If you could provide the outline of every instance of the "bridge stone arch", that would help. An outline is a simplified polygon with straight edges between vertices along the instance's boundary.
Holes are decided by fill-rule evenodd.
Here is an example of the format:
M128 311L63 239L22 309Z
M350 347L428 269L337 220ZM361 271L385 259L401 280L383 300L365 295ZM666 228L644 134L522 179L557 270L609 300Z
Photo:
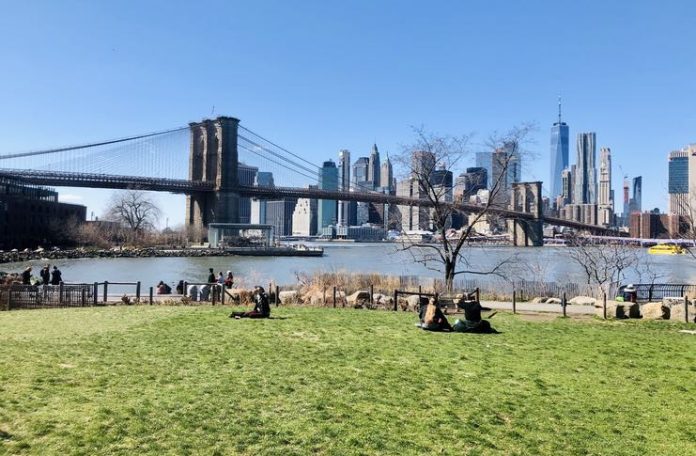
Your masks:
M510 234L513 246L543 246L543 205L541 189L542 184L539 180L535 182L521 182L512 184L510 210L520 212L528 213L533 215L533 219L527 219L517 218L508 220L508 231Z
M219 117L213 120L208 119L203 121L189 124L190 136L189 169L188 181L208 182L213 184L213 192L193 192L186 196L186 226L190 239L199 242L207 236L206 229L210 223L238 223L239 214L238 173L238 160L237 137L239 120L232 117Z

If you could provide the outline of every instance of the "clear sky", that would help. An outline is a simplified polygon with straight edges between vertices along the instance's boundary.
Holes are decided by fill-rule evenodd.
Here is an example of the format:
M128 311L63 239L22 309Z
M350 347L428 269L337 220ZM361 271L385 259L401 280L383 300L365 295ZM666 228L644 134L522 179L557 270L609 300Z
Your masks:
M395 152L412 140L411 125L422 125L435 132L451 134L475 133L479 138L527 121L538 125L531 148L538 158L523 164L523 178L548 181L550 128L556 117L557 95L563 96L564 118L571 130L571 163L575 163L575 137L578 132L596 131L598 147L613 149L613 185L620 204L622 174L643 176L643 208L667 207L667 153L696 140L696 58L693 25L696 21L696 1L429 1L203 1L0 1L0 154L94 141L179 126L214 114L239 117L242 124L316 163L336 156L340 148L350 149L354 158L368 154L374 140L383 152ZM99 216L111 191L65 189L61 198L83 204ZM159 196L172 226L183 221L183 199Z

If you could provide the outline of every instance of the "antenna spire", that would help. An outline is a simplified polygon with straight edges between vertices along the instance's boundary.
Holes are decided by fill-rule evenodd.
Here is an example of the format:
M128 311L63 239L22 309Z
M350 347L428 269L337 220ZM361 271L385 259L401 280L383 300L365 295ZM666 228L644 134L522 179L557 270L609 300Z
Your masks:
M558 99L558 120L559 126L561 123L561 97L559 94Z

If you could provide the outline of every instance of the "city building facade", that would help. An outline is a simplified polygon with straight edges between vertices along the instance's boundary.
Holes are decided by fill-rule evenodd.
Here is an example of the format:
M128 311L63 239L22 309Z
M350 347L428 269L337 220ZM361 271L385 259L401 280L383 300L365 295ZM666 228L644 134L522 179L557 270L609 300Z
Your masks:
M335 225L337 221L337 202L334 200L320 200L318 204L318 224L317 229L319 232L323 228L330 225ZM319 189L338 191L338 170L335 163L331 160L324 162L322 167L319 172Z
M577 160L575 165L576 169L574 175L574 187L573 204L597 204L597 186L596 165L596 135L593 131L588 133L579 133L577 137Z
M550 172L550 198L553 200L562 193L562 172L569 167L569 128L567 124L561 120L561 104L559 99L559 104L558 121L554 123L551 129L550 160L551 167Z
M685 216L689 216L688 206L689 184L689 153L686 148L681 150L671 152L668 157L668 184L669 204L668 213Z

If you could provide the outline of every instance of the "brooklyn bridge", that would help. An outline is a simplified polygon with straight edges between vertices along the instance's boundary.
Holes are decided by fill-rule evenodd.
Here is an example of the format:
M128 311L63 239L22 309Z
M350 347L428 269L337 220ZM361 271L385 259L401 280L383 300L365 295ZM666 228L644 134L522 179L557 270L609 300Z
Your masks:
M316 188L320 169L318 165L246 128L235 117L219 117L168 130L81 145L0 155L0 175L28 183L56 187L80 187L110 189L137 189L186 195L186 226L201 228L213 223L239 223L240 198L277 199L286 197L349 201L424 207L432 207L432 201L382 193L364 188L352 188L349 192ZM517 183L512 187L510 207L505 208L455 202L450 203L455 209L465 213L486 212L512 221L512 240L515 245L541 245L543 241L542 229L544 224L569 227L596 235L614 234L605 227L585 224L543 215L541 196L541 182ZM274 186L255 185L239 177L249 165L273 173Z

